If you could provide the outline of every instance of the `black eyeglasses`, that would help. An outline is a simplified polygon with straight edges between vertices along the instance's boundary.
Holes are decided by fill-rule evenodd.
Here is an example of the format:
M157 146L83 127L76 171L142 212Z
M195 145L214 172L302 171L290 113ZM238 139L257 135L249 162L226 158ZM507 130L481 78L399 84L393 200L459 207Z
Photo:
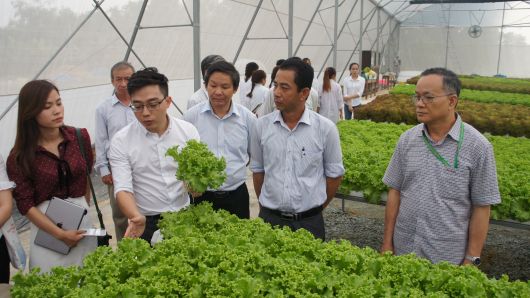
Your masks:
M164 98L158 101L152 101L146 104L138 103L132 103L130 106L130 107L133 111L134 112L142 112L144 109L144 107L147 107L148 110L151 111L157 110L162 102L167 98L165 96Z
M433 103L435 99L439 97L443 97L448 96L453 94L455 93L448 93L450 94L438 95L440 96L422 95L418 95L416 94L411 96L411 101L412 99L413 104L415 104L421 100L425 104L429 104Z

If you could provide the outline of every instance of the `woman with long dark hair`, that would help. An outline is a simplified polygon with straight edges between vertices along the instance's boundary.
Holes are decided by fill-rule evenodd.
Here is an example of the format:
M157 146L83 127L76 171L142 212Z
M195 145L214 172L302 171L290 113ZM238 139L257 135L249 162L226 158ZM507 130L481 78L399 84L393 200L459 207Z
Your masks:
M244 103L246 95L247 95L250 90L251 86L251 78L253 73L259 69L259 67L257 63L253 62L249 62L248 64L247 62L245 69L244 80L240 81L238 89L239 91L240 103Z
M97 241L95 237L83 237L84 229L93 227L88 215L84 216L80 226L80 230L64 230L49 219L45 214L46 210L51 199L56 198L66 200L88 209L87 199L88 197L86 172L87 164L92 168L93 158L90 139L86 129L81 129L86 157L86 162L82 155L75 129L64 125L64 109L57 87L47 80L34 80L24 85L19 94L19 102L17 128L15 144L7 160L7 170L9 177L16 185L13 192L17 207L22 215L26 216L31 223L30 262L30 269L34 267L40 267L42 272L48 272L52 267L59 266L82 265L83 257L97 247ZM62 241L72 249L66 256L35 244L34 240L39 229Z
M335 82L336 76L336 70L332 67L328 67L325 71L322 86L319 86L319 106L317 110L318 113L336 123L337 123L339 119L343 119L343 98L342 91L339 84Z
M266 81L266 73L262 70L258 70L253 73L251 80L252 84L250 92L246 96L246 101L248 105L249 110L258 116L260 116L263 114L262 111L264 100L268 97L269 89L265 87Z

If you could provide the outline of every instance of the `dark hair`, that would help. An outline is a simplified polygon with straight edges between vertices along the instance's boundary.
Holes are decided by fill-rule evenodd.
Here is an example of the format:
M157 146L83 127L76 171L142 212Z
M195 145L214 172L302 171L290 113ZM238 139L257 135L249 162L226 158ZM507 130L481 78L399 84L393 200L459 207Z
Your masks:
M308 58L303 58L302 61L307 64L311 65L311 60Z
M286 59L278 59L276 62L276 66L278 66L282 64L285 60Z
M114 71L121 69L129 68L134 72L135 72L135 68L129 62L125 61L120 61L112 66L110 73L111 77L111 81L112 80L114 79L113 75Z
M218 55L207 55L201 62L201 71L203 78L205 77L205 73L208 68L214 63L222 61L226 61L222 56Z
M356 62L354 62L350 64L349 69L350 70L351 70L352 66L355 65L359 66L360 69L360 65Z
M239 85L240 77L239 73L232 63L230 63L226 61L221 61L214 63L207 69L205 77L205 85L207 85L209 81L211 75L216 72L220 72L228 75L231 79L234 90L237 90Z
M271 88L274 82L277 72L279 68L278 64L277 66L274 67L271 73L271 80L269 86L269 88Z
M256 70L260 69L259 68L258 64L254 62L251 62L247 64L245 68L245 82L249 81L248 80Z
M456 93L457 96L459 96L461 89L461 82L456 74L452 71L441 67L431 68L426 70L422 72L420 76L423 77L429 75L437 75L442 76L443 80L443 87L446 92L452 93Z
M262 70L256 70L253 74L251 79L252 85L250 92L246 95L251 98L252 98L254 87L255 89L256 84L260 83L263 79L266 79L266 73Z
M135 72L130 78L128 82L127 87L128 91L131 96L138 90L150 85L158 85L162 94L166 97L168 96L168 80L166 76L158 72L157 68L153 67L149 67L142 70Z
M305 63L300 59L296 57L293 57L288 59L283 63L279 66L279 70L293 70L295 73L294 81L297 86L297 90L299 91L305 88L311 88L312 83L314 76L314 71L311 65Z
M331 89L331 83L330 81L331 77L335 76L336 74L336 70L332 67L327 67L325 71L323 81L323 91L325 91L329 92Z
M14 147L13 147L10 154L14 154L15 162L18 166L25 177L32 179L32 168L35 157L35 153L40 135L39 125L36 118L43 110L46 104L48 97L53 90L59 92L58 88L52 83L46 80L34 80L25 84L20 91L18 98L18 110L17 129Z

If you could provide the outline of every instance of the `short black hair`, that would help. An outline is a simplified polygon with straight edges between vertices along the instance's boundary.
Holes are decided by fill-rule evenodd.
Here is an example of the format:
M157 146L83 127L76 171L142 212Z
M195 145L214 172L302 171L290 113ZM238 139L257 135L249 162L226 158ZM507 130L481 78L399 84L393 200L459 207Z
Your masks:
M279 70L294 70L295 74L294 80L298 90L299 91L305 88L311 88L312 83L314 76L314 71L311 65L304 63L301 59L296 57L292 57L283 62L279 67Z
M158 72L157 68L153 67L149 67L142 70L135 72L130 78L128 82L127 87L128 91L131 96L137 91L142 88L146 86L153 85L158 85L162 94L166 97L168 96L168 80L166 76Z
M278 59L276 62L276 66L278 66L282 64L285 60L286 59Z
M307 58L303 58L302 60L304 63L311 64L311 60L310 59L306 57Z
M352 69L350 68L354 65L355 65L359 66L360 69L360 66L357 62L354 62L350 64L349 69L350 70Z
M211 75L216 72L220 72L229 75L232 81L232 83L234 90L237 90L239 85L240 77L239 73L232 63L230 63L226 61L220 61L215 63L214 63L207 69L206 74L204 80L205 81L205 85L208 85L209 80Z
M110 72L111 76L111 80L113 80L114 79L113 74L115 70L129 68L134 72L135 72L135 68L129 62L125 61L120 61L113 65Z
M443 87L446 92L450 93L454 93L459 96L461 89L461 82L456 74L452 71L445 68L437 67L435 68L430 68L422 72L420 76L422 77L430 75L437 75L442 76L443 80Z
M201 62L201 71L203 78L204 78L206 70L214 63L221 61L226 61L222 56L213 54L215 55L209 55L204 58Z

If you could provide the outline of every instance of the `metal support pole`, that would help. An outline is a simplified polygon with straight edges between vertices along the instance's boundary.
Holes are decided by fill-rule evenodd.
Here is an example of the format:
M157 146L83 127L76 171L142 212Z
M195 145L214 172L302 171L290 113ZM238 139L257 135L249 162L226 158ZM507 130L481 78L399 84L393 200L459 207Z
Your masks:
M360 35L358 43L359 47L359 60L358 62L360 66L361 64L360 72L362 72L362 68L366 66L363 66L362 63L362 54L363 46L362 41L364 33L363 30L363 16L364 4L364 0L361 0L360 15L360 26L359 24L360 30Z
M288 57L292 57L293 51L293 22L294 4L294 0L289 0L289 4L288 21Z
M376 51L375 64L380 66L380 56L379 49L380 41L381 29L380 31L381 25L381 21L380 10L381 10L378 6L377 11L377 27L376 46ZM373 47L374 46L372 46L371 51Z
M354 4L350 10L339 32L338 37L340 37L344 29L348 23L348 21L351 15L359 0L356 0ZM318 75L320 76L327 62L333 51L333 48L331 48L326 57L321 67Z
M148 1L149 0L144 0L136 23L130 40L129 43L125 56L124 61L128 61L131 51L133 44L134 44L137 33L140 27L141 21L143 17Z
M294 54L295 56L298 52L298 51L300 48L311 25L312 24L315 17L318 12L323 0L320 0L307 26L295 51Z
M97 7L105 18L113 28L119 36L122 41L129 47L131 51L137 59L142 65L143 67L147 67L136 53L131 47L127 41L116 26L114 24L103 9L101 7L98 3L97 5L97 0L93 0Z
M447 31L446 40L446 44L445 61L445 68L447 68L448 64L448 58L449 44L450 26L451 9L451 5L449 3L448 18Z
M506 2L504 2L503 8L503 12L502 19L500 36L499 45L498 55L497 68L496 74L499 74L500 72L501 51L502 48L503 34L504 23L505 11Z
M244 44L252 27L252 26L259 11L263 2L263 0L260 0L260 1L256 7L256 8L249 24L246 30L243 38L237 51L235 56L233 60L233 64L235 64L238 58ZM197 1L199 0L194 0Z
M95 1L95 6L92 10L87 16L72 33L66 40L53 55L32 79L33 80L37 79L47 68L51 63L73 38L84 25L90 18L105 0L98 1L100 2ZM7 107L0 116L1 121L5 116L16 103L19 100L18 95Z
M194 90L197 90L201 88L202 75L200 67L200 59L201 55L200 46L200 0L194 0L193 3L193 47L194 79Z
M333 51L333 66L336 70L337 66L337 52L338 46L337 48L338 40L338 9L339 5L338 4L338 0L335 0L335 7L334 26L334 32Z

